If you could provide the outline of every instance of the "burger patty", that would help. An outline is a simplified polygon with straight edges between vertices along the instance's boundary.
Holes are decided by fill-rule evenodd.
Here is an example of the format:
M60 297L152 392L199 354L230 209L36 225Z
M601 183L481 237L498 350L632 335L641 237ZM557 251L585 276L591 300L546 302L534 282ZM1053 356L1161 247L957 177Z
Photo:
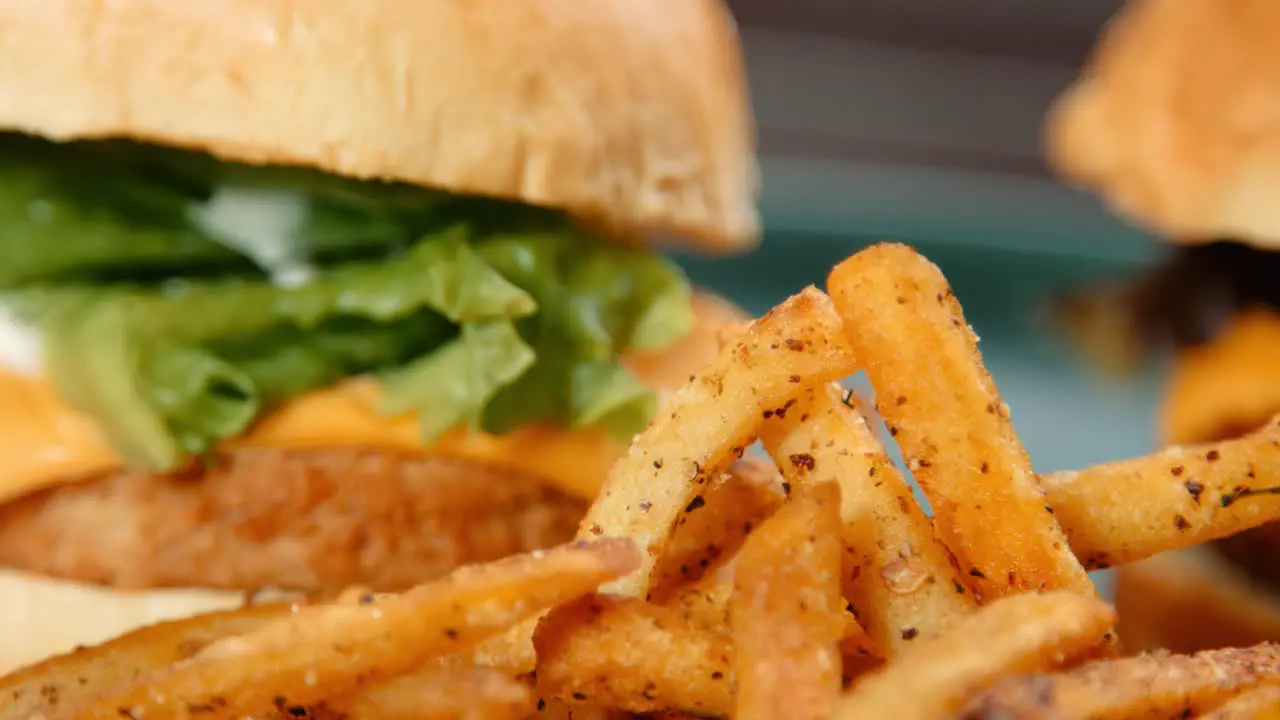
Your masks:
M360 584L378 590L397 590L445 573L458 566L550 546L572 538L587 505L528 476L461 460L416 457L376 450L346 448L318 450L242 450L214 458L199 469L180 476L154 476L143 472L125 471L43 491L0 507L0 565L66 578L126 588L183 586L252 590L268 587L324 591Z

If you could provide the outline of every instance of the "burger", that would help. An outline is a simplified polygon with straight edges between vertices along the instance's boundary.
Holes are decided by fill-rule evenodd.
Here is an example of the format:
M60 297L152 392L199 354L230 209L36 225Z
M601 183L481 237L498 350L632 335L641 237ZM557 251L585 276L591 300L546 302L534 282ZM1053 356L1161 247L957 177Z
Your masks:
M264 587L319 594L351 586L396 590L470 564L567 540L612 463L653 416L663 393L680 385L716 351L718 327L742 320L732 304L692 288L660 244L720 255L750 250L758 237L756 142L740 47L731 15L719 0L644 2L633 0L331 0L303 3L280 0L52 0L0 6L0 567L0 668L106 637L144 623L231 603Z
M1266 0L1131 0L1107 26L1081 77L1056 103L1047 122L1046 146L1051 165L1068 181L1096 192L1120 214L1169 242L1164 259L1145 274L1063 303L1062 311L1084 346L1111 369L1127 370L1156 355L1168 358L1169 371L1158 416L1158 442L1163 445L1215 441L1243 435L1280 411L1280 201L1280 64L1280 4ZM1265 526L1228 540L1161 557L1118 572L1116 592L1124 637L1133 643L1188 650L1280 639L1280 526Z

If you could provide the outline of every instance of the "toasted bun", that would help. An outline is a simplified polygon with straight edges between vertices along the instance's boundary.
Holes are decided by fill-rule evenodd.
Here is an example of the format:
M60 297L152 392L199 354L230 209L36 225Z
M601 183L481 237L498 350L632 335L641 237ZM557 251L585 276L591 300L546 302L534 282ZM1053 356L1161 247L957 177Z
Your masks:
M125 137L204 150L231 161L308 165L354 177L394 180L557 207L625 229L686 235L706 250L734 250L752 245L758 230L754 134L739 43L731 16L720 0L520 0L337 0L307 3L290 0L51 0L0 5L0 127L59 139Z
M81 645L94 645L146 625L208 612L239 607L247 600L245 594L232 591L193 590L139 591L115 590L66 581L53 580L15 571L0 570L0 597L4 598L4 612L0 616L0 676L58 653L68 652Z
M1280 250L1280 51L1280 4L1270 0L1130 0L1106 30L1080 80L1060 98L1047 120L1046 146L1050 162L1067 180L1098 192L1121 213L1176 242L1198 242L1226 237Z
M1140 650L1162 648L1177 652L1185 652L1224 647L1246 647L1260 642L1280 640L1280 598L1256 585L1207 547L1197 547L1161 555L1116 571L1115 601L1119 617L1118 632L1129 649Z
M1275 372L1280 366L1280 313L1269 309L1256 308L1240 313L1208 344L1183 350L1174 359L1159 418L1159 441L1161 445L1194 443L1235 437L1259 427L1280 409L1280 376Z

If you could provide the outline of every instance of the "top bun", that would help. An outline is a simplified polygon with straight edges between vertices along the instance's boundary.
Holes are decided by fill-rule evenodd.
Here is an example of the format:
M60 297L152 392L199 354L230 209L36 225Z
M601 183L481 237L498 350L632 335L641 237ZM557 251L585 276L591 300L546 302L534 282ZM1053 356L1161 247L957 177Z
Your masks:
M1050 163L1070 182L1098 191L1117 211L1176 242L1195 243L1218 239L1238 240L1268 250L1280 249L1280 3L1275 0L1130 0L1106 29L1080 80L1061 97L1049 116L1046 141Z
M185 0L47 0L0 4L0 127L58 139L124 137L206 151L224 159L249 163L298 164L358 178L393 180L556 207L628 232L681 235L703 250L726 252L751 247L758 233L755 139L741 50L731 15L720 0Z

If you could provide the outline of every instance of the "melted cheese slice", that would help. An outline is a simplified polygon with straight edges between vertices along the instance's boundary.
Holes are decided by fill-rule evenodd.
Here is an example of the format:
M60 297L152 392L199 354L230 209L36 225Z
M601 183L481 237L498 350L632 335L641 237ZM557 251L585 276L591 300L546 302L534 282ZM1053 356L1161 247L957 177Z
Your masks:
M471 460L539 477L574 496L593 499L614 461L626 451L625 446L597 430L569 431L561 428L530 426L499 436L456 429L428 448L421 443L418 421L412 414L388 419L377 412L378 386L369 380L353 380L337 386L303 395L261 420L248 434L228 442L220 449L352 447L383 448ZM124 466L116 453L107 445L93 420L62 402L47 379L0 370L0 502L83 478L119 470ZM623 362L650 386L664 393L680 386L718 352L718 330L743 319L740 310L712 296L699 293L694 295L695 327L689 336L660 352L632 355Z
M473 460L539 476L579 497L593 498L614 460L626 449L620 443L597 431L576 431L530 426L502 436L455 430L428 448L422 444L417 419L410 415L388 419L377 412L377 386L371 382L358 380L301 396L262 420L251 432L224 444L223 451L245 448L310 448L344 446L382 448ZM62 402L47 380L0 372L0 502L72 480L122 469L118 455L107 445L91 419Z

